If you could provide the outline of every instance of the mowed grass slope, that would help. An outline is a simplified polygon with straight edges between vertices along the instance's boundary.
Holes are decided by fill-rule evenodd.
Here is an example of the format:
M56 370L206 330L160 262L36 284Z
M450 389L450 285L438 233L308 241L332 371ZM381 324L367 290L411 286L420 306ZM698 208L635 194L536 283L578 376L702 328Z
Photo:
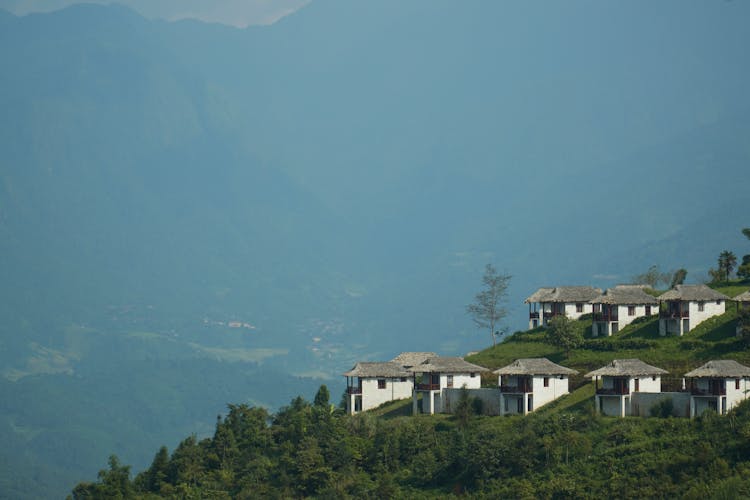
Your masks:
M591 334L591 321L590 314L572 323L583 333L585 340L581 347L573 350L568 354L546 341L545 328L517 332L495 346L466 357L466 360L493 370L506 365L519 358L545 357L556 363L578 370L579 375L571 377L571 390L582 386L589 381L583 379L583 374L600 367L614 359L637 358L645 362L668 370L670 374L664 377L665 381L682 377L687 372L712 359L733 359L750 367L750 352L743 340L736 337L737 313L736 303L729 301L724 314L705 321L681 337L673 335L660 336L658 329L658 315L638 320L611 337L593 338ZM750 288L747 284L718 288L724 293L731 291L730 296L734 296ZM497 385L497 376L490 373L483 375L483 384L489 386Z

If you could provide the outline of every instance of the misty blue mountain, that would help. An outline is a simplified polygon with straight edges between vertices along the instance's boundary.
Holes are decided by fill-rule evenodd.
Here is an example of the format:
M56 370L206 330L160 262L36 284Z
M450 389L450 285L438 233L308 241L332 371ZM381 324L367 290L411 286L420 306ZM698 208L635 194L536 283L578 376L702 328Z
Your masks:
M506 326L517 330L527 323L523 298L544 284L612 286L657 263L664 269L687 268L689 282L701 281L727 244L743 245L738 229L747 223L750 116L748 6L741 2L528 3L416 1L315 1L270 26L241 29L195 21L151 21L122 6L76 5L56 12L18 17L0 10L0 360L0 434L2 438L0 496L58 497L77 481L92 477L111 451L141 470L159 441L171 447L186 434L211 432L202 426L232 401L277 406L325 381L336 397L344 386L340 374L357 360L385 360L404 350L462 354L488 345L486 332L477 331L463 309L477 291L486 262L511 275ZM12 472L37 469L38 478Z

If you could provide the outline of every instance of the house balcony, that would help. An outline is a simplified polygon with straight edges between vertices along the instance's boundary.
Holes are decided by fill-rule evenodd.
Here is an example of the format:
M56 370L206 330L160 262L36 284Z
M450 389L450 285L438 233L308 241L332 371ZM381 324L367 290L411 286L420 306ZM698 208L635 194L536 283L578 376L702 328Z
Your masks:
M722 387L711 388L707 389L701 389L694 387L690 389L690 391L692 396L722 396L726 395L726 389Z
M351 386L346 388L346 393L352 395L357 395L362 394L362 387L357 387Z
M440 390L440 384L426 383L419 383L421 384L417 384L417 390L422 391L431 391Z
M510 394L518 394L529 393L533 392L530 384L522 384L514 386L505 385L501 385L500 388L501 393Z
M613 395L620 396L629 394L627 386L622 388L596 388L596 395Z
M618 322L618 315L616 314L607 313L599 312L595 312L593 315L593 322Z

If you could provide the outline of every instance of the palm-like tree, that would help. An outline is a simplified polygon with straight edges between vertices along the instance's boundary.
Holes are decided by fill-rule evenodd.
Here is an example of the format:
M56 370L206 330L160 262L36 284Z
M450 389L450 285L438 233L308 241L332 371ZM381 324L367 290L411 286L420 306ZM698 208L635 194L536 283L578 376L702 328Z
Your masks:
M735 267L737 262L737 258L733 252L726 250L720 253L718 260L718 264L719 270L725 281L728 281L731 273Z

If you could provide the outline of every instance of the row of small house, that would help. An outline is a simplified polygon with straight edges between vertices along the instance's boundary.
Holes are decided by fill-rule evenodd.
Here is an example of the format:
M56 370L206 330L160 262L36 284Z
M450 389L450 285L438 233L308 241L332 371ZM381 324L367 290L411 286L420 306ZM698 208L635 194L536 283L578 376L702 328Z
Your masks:
M585 314L592 314L592 336L611 336L638 318L659 314L659 334L664 335L670 333L682 335L711 317L724 314L727 300L733 300L750 306L750 290L732 299L705 285L677 285L672 289L656 297L646 293L643 285L619 285L605 291L589 286L572 286L548 288L541 288L524 301L529 304L529 329L548 325L550 320L557 316L564 315L572 319L578 319Z
M482 400L483 413L490 415L526 414L569 393L569 376L579 372L554 363L545 358L520 359L493 372L498 376L498 387L481 388L480 374L489 370L456 357L442 357L426 352L406 352L387 362L358 363L347 373L346 410L351 414L374 408L386 402L412 397L413 413L451 413L463 390L469 391L470 396ZM613 360L603 367L586 374L595 384L595 408L598 413L611 416L648 416L651 408L666 400L671 400L675 416L694 417L709 409L724 414L750 395L750 368L731 360L715 360L684 374L682 391L661 392L661 378L667 371L635 359Z

